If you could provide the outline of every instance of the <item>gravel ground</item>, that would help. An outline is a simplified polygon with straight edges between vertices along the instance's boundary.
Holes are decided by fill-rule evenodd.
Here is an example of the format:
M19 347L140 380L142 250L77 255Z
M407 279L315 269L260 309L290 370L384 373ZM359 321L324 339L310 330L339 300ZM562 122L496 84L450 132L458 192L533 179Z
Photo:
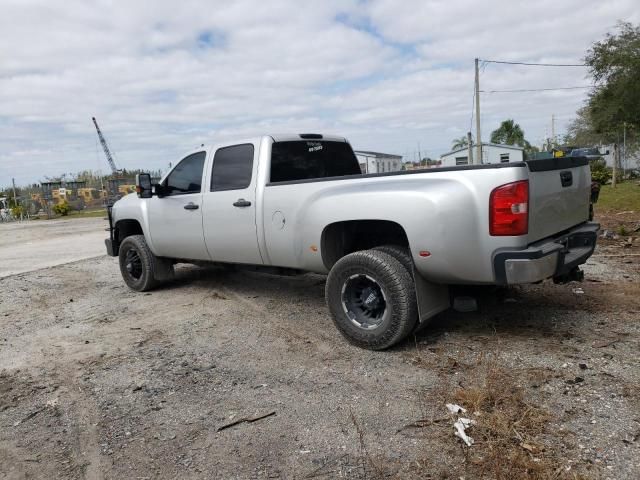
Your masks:
M516 417L510 436L525 437L513 443L526 460L546 466L536 478L640 478L640 403L639 316L640 310L638 248L604 240L585 269L587 281L564 285L542 284L507 290L479 290L480 311L468 314L445 312L406 344L386 352L371 352L350 346L335 330L324 304L324 278L316 275L282 277L181 265L175 281L151 293L137 294L125 288L115 260L104 256L6 277L0 280L0 478L239 478L491 478L500 476L487 465L492 443L483 430L488 415L510 408L509 398L494 399L489 412L468 412L476 421L476 443L467 449L454 435L453 422L444 405L469 393L487 369L509 372L502 387L513 393L513 407L538 412L545 422L527 434Z

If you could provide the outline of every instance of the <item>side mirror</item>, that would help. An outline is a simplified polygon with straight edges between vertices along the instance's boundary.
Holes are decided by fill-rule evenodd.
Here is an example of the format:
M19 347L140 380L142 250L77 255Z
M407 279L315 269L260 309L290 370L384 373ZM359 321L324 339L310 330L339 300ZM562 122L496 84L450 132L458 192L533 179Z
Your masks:
M136 191L139 198L151 198L153 194L152 189L151 176L147 173L136 174Z

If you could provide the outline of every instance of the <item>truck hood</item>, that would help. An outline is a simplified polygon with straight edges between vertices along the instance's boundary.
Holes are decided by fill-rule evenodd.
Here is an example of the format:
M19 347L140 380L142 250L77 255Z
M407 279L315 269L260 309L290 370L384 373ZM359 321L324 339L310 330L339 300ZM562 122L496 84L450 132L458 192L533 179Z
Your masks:
M135 193L130 193L118 200L113 204L112 210L112 214L114 218L117 216L117 212L122 210L124 208L129 208L140 204L141 199Z

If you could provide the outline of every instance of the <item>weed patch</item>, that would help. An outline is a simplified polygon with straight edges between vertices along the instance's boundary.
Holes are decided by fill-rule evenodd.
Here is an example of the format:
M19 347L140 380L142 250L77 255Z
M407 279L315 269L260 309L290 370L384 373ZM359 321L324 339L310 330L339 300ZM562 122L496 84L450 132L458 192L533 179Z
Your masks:
M446 422L425 422L421 429L432 440L434 432L440 437L445 436L446 451L457 460L449 464L447 475L461 475L466 478L517 479L545 480L550 479L571 479L586 478L580 473L568 468L562 454L563 437L560 432L555 432L552 427L554 415L527 391L527 386L547 383L552 375L548 371L533 369L507 369L501 366L497 354L480 354L474 359L467 358L455 359L449 356L441 360L441 383L429 396L428 403L435 403L444 410L446 403L455 403L465 408L467 412L464 416L476 421L467 432L474 440L472 447L467 447L453 433L453 418ZM443 472L433 459L423 462L425 473L432 475L435 471ZM452 381L451 374L452 368L458 371Z

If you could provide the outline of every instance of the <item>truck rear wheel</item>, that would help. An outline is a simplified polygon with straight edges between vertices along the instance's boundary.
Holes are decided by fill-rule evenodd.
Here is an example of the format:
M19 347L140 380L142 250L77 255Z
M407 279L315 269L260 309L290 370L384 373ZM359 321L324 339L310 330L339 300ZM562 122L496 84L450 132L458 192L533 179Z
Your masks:
M397 260L405 267L409 274L413 277L413 261L409 252L407 248L396 245L383 245L372 248L374 250L381 251L381 252L389 254Z
M161 281L173 277L173 266L170 260L156 257L151 251L148 246L143 235L133 235L125 238L122 242L119 248L119 263L121 274L126 284L133 290L142 292L150 290L157 286Z
M376 350L386 349L400 342L412 331L417 321L417 306L415 296L415 287L411 276L406 267L390 254L378 250L357 251L340 259L332 268L327 279L325 294L327 304L337 328L350 342L360 347Z

